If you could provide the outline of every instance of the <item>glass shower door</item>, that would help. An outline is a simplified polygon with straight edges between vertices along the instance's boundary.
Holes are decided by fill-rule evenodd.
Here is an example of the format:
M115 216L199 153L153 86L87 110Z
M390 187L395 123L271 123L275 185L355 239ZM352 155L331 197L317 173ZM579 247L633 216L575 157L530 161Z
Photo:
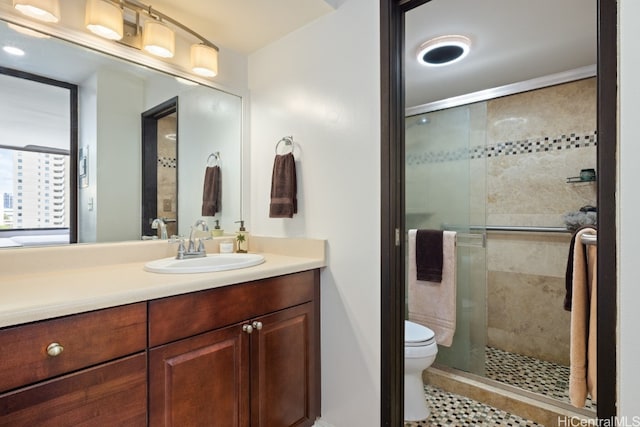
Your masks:
M451 347L439 346L436 363L484 376L487 329L486 297L485 210L485 162L484 158L486 103L480 103L407 117L405 138L406 220L406 229L443 229L457 232L457 251L456 330Z

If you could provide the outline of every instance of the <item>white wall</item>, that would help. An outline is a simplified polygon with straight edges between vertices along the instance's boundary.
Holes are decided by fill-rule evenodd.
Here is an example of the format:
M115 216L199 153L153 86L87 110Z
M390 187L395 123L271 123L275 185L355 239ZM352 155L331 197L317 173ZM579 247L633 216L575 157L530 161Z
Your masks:
M321 276L322 320L322 420L336 426L380 426L380 104L379 23L378 2L367 0L348 0L333 12L257 52L249 56L249 86L251 93L251 182L251 212L248 231L261 235L314 237L328 239L328 265ZM297 160L299 212L293 219L268 219L270 182L276 142L285 135L292 135L296 143L295 155Z
M141 215L141 178L140 174L141 154L141 128L140 113L143 109L144 95L144 82L138 78L128 74L109 70L100 70L98 74L97 118L97 150L88 154L97 157L96 176L97 191L94 205L97 215L96 223L97 227L96 240L100 242L135 240L141 237L141 226L138 219Z
M638 243L640 239L637 217L640 210L640 198L637 187L640 177L640 169L636 166L640 155L640 123L637 118L640 107L640 50L637 45L640 38L640 28L637 24L637 18L640 14L640 3L636 0L619 0L619 56L620 129L619 146L619 219L618 242L619 278L619 351L618 387L619 414L626 416L640 416L640 365L638 361L640 354L640 336L637 329L640 322L640 286L638 282L637 260L640 255Z

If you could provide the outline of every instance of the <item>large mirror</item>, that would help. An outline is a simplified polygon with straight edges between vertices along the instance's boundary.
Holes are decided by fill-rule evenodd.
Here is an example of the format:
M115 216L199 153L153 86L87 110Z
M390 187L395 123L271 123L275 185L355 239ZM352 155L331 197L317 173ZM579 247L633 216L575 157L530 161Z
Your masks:
M156 153L156 168L159 176L162 169L174 169L177 183L175 194L161 194L156 216L167 220L172 234L188 236L191 225L203 217L212 227L216 219L222 228L231 231L241 216L242 97L228 93L52 37L36 37L9 23L0 20L0 41L21 51L0 50L1 84L14 94L15 103L5 102L0 127L7 138L0 142L0 196L0 248L75 242L85 243L136 240L161 232L142 225L156 218L143 218L143 114L170 100L176 100L175 131L159 135L157 139L178 140L176 155L168 157L162 149ZM18 153L25 153L43 164L55 161L60 185L65 184L64 195L57 195L59 204L44 207L53 194L36 186L28 192L28 171L45 176L36 162L27 167L24 159L18 162ZM214 216L203 216L203 186L207 166L211 166L213 157L220 170L220 207ZM18 217L34 216L37 207L51 215L55 209L58 218L64 217L63 223L37 222L18 224ZM54 104L52 92L61 92L55 82L77 89L76 103L66 92L56 94L63 104Z

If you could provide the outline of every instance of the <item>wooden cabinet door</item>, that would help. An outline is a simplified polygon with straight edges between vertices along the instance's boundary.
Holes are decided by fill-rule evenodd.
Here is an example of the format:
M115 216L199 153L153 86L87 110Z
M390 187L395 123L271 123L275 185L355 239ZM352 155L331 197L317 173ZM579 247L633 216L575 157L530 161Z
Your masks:
M248 373L249 361L249 335L242 331L242 325L238 324L227 328L206 333L152 349L149 354L149 366L150 426L183 427L197 426L234 427L249 427L249 377Z
M316 315L313 303L307 303L262 317L256 320L262 324L251 333L251 375L252 427L271 427L312 426L319 415L319 360L317 344L317 330L314 325Z
M25 427L119 426L146 427L147 418L146 353L141 353L116 361L100 365L72 374L0 395L0 426Z

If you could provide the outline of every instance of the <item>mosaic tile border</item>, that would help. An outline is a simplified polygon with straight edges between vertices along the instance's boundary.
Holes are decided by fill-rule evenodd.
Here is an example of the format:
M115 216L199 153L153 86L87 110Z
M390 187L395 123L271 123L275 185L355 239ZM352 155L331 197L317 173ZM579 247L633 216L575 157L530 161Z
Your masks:
M582 135L572 133L568 135L562 135L554 137L542 137L518 141L513 141L501 142L487 146L476 146L468 148L460 148L448 151L426 152L418 154L407 154L406 159L406 165L411 166L433 163L438 163L462 160L488 158L492 158L500 156L527 154L543 152L550 152L571 149L593 147L597 146L597 131Z
M164 157L158 157L158 164L160 167L169 168L176 168L177 166L177 160L176 158Z
M415 422L405 422L403 427L456 427L499 426L544 427L542 425L490 406L469 398L445 391L426 383L425 388L425 398L431 410L431 414L427 420Z

